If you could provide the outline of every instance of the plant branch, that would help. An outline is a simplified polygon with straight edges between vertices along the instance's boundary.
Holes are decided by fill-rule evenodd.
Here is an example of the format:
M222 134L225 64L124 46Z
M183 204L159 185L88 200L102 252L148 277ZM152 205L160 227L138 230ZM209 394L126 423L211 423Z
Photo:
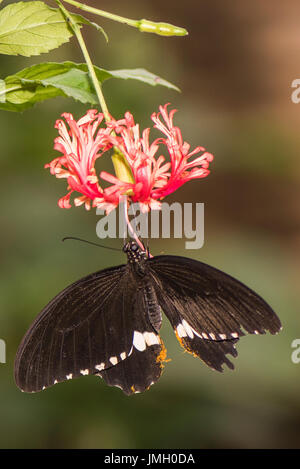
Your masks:
M137 20L133 20L86 5L76 1L77 0L63 0L63 1L80 9L87 12L91 13L125 24L138 29L143 32L148 32L153 33L164 36L184 36L189 34L186 29L172 25L167 23L150 21L145 19Z
M79 27L72 17L72 16L65 8L59 0L55 0L61 10L66 19L73 31L77 39L88 68L91 80L92 80L101 108L105 119L107 123L110 119L110 116L102 90L101 86L98 80L89 54Z

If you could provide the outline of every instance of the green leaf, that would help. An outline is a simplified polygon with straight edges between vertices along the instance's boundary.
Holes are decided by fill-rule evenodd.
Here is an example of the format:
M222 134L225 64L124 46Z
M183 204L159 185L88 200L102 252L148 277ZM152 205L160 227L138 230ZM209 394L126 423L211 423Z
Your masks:
M33 1L31 2L20 2L11 4L7 6L0 11L0 53L11 55L22 55L27 57L44 53L56 48L62 44L68 41L73 34L60 10L51 8L39 1Z
M58 96L70 97L83 103L98 104L97 97L92 83L89 77L88 69L86 64L76 64L72 62L65 62L63 63L45 63L36 65L26 68L14 75L9 76L0 82L0 109L14 111L23 111L31 107L38 102ZM95 67L95 71L98 79L101 84L110 78L127 79L133 79L153 85L162 85L177 90L179 89L170 83L143 69L109 71Z
M86 18L81 15L76 14L76 15L73 14L72 16L76 21L79 25L80 23L89 25L95 28L104 35L106 41L108 44L108 36L104 29L99 25L97 23L93 22Z
M142 68L136 69L127 69L112 71L109 72L113 78L130 79L134 79L148 84L152 86L161 85L179 92L181 91L178 87L154 74Z

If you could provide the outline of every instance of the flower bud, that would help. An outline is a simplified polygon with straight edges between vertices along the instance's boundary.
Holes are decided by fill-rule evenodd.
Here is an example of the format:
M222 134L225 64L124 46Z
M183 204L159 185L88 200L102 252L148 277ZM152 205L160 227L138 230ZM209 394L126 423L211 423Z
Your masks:
M159 22L155 22L144 19L142 19L139 23L138 29L143 32L148 32L157 34L163 36L184 36L188 34L187 30L183 28L172 25L167 23Z
M122 153L115 148L114 154L112 156L112 160L117 178L124 182L133 184L135 183L130 167Z

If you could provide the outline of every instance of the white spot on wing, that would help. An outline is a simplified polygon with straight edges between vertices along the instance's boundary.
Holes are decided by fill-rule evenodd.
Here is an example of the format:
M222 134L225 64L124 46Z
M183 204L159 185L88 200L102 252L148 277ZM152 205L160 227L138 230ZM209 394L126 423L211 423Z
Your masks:
M122 352L120 355L121 360L124 360L126 357L126 352Z
M234 332L230 334L232 335L231 336L234 338L238 338L239 337L238 333Z
M71 372L69 375L66 375L67 380L73 379L72 378L73 376Z
M134 347L139 351L143 351L146 349L146 345L145 340L143 334L137 331L134 331L133 342Z
M196 329L191 328L194 334L202 339L203 338L201 334L202 333L198 333L197 331L194 330Z
M146 343L148 346L155 345L160 343L158 335L152 332L145 332L143 335Z
M186 337L187 335L186 331L182 324L179 324L176 329L177 329L178 336L181 338L182 337Z
M209 336L210 336L212 340L216 340L216 337L214 333L210 333Z
M188 336L189 336L192 340L194 336L193 331L189 324L185 321L187 320L183 320L182 323L183 326Z
M101 371L105 368L105 364L103 363L100 364L95 366L96 369L100 371Z
M89 373L89 369L84 369L86 370L80 370L80 373L83 375L88 375Z
M219 334L219 335L222 340L226 340L227 337L226 334Z
M114 357L110 357L109 361L114 365L116 365L118 362L118 360L116 356L112 356Z

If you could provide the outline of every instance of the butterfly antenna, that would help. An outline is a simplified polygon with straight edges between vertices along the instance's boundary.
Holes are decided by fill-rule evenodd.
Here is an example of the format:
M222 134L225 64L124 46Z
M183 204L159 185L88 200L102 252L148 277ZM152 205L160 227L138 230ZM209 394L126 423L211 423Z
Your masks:
M65 237L61 240L64 242L66 240L75 240L87 243L88 244L93 245L99 247L105 248L110 250L119 251L119 252L123 250L116 248L115 248L108 246L103 245L96 243L83 239L75 237Z

